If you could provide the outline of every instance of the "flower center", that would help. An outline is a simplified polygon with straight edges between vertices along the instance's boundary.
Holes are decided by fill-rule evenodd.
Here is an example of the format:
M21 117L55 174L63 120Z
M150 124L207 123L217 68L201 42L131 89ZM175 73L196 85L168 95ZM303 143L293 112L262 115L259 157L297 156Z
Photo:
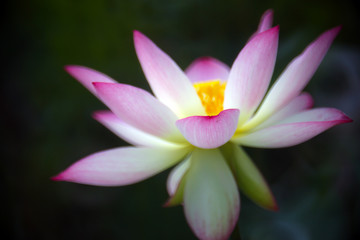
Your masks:
M223 110L224 94L225 89L226 85L226 82L222 82L219 80L213 80L211 81L202 82L194 83L193 85L201 101L202 105L203 105L208 116L213 116L217 115Z

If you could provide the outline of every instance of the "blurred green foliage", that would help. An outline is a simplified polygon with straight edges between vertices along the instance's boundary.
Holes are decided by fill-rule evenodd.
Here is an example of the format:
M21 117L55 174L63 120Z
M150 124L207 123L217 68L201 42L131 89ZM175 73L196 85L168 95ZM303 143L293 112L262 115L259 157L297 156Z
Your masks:
M359 191L360 176L359 151L360 88L359 17L359 2L355 0L331 1L300 1L270 0L266 1L234 0L226 1L204 0L108 0L104 1L66 0L16 0L4 3L3 35L1 39L4 73L1 85L1 130L4 141L2 145L1 176L3 216L1 225L6 239L195 239L185 220L181 207L167 208L161 207L167 198L165 184L168 171L143 182L130 186L115 188L105 188L50 181L50 177L56 174L80 158L94 152L126 144L91 118L92 111L106 108L83 87L62 70L65 64L85 65L106 73L121 82L130 84L149 90L133 49L132 30L137 29L146 34L184 68L195 58L208 55L216 57L230 65L251 34L255 31L261 14L270 7L275 11L274 23L282 25L275 76L312 40L324 30L343 23L343 29L308 88L315 98L315 106L327 106L340 108L354 119L354 123L337 127L304 144L286 149L270 150L248 149L250 155L269 181L281 210L275 213L261 209L243 197L239 225L243 240L258 240L359 239L360 200Z

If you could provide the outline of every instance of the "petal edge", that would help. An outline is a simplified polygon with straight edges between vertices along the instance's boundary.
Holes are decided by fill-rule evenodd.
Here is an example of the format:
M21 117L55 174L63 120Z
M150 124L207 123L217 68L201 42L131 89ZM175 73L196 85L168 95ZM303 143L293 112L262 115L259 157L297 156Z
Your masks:
M240 111L237 109L229 109L221 111L217 116L194 116L182 119L176 121L176 125L185 138L193 145L197 147L207 149L216 148L226 143L232 137L236 130Z
M178 162L188 152L188 148L169 148L165 149L157 148L146 148L122 147L99 152L90 155L74 163L64 171L51 179L57 181L65 181L98 186L120 186L132 184L141 181L154 175L164 170Z
M200 57L191 63L189 67L185 70L185 72L188 77L193 83L200 82L204 82L206 81L218 79L223 81L227 81L230 69L227 65L216 59L211 57Z
M250 133L239 136L232 139L233 142L246 146L266 148L277 148L293 146L304 142L316 136L322 132L334 126L339 124L351 122L352 120L339 110L330 108L317 108L299 113L284 120L277 125L275 125Z
M182 118L194 115L200 115L205 113L204 109L198 96L190 81L185 74L174 61L148 38L143 34L138 31L134 31L134 43L136 52L142 68L151 88L155 95L161 102L169 107L177 116Z
M227 239L230 235L236 224L239 215L240 207L240 200L239 195L235 181L230 170L218 149L208 150L195 149L191 157L191 166L187 174L184 192L184 209L186 218L192 230L199 239L214 240Z

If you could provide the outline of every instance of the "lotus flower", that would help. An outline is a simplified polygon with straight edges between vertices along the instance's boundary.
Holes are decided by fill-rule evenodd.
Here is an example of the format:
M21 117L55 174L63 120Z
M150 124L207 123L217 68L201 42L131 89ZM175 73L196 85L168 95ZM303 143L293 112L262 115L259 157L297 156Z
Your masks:
M183 204L186 218L195 235L201 239L227 239L236 225L240 208L239 187L242 192L259 205L268 209L276 210L277 206L271 191L261 174L241 146L268 148L289 147L306 141L333 126L352 121L343 112L332 108L319 108L311 109L313 102L312 97L302 91L316 70L341 27L330 29L321 35L290 63L268 91L268 87L273 71L277 52L279 27L272 27L273 12L269 10L264 14L256 31L236 58L231 68L218 60L210 57L203 57L196 60L184 71L165 53L143 34L134 30L134 44L139 61L155 96L137 87L118 83L106 75L82 66L66 66L66 70L109 107L111 111L98 111L93 117L120 137L135 146L121 147L96 153L86 157L75 163L55 177L54 180L102 186L119 186L131 184L141 181L177 164L168 177L167 188L170 197L165 206Z

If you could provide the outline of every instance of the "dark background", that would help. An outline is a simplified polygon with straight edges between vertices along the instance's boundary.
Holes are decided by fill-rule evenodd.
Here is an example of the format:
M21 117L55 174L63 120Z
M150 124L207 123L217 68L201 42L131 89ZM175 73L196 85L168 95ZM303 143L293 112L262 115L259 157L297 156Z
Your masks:
M356 121L350 124L338 126L305 143L291 148L270 150L246 149L270 183L280 208L278 212L269 212L255 205L243 196L239 224L243 240L258 240L359 239L360 200L359 191L360 176L359 141L360 99L359 0L327 1L299 1L277 0L268 1L162 0L158 1L138 0L129 1L43 0L16 0L3 3L1 44L3 73L0 92L2 152L1 167L1 234L8 239L195 239L183 216L182 207L166 208L161 207L167 198L165 183L169 170L143 182L130 186L110 188L49 181L55 175L80 158L94 152L126 144L90 117L91 113L106 107L63 70L65 64L85 65L106 73L121 82L149 89L136 57L132 41L132 29L138 29L148 36L173 58L183 69L198 56L213 56L230 65L251 34L255 31L261 14L269 7L275 10L274 23L281 26L278 57L274 77L278 76L290 60L301 52L308 43L325 30L341 24L343 28L307 89L314 97L316 106L338 107Z

